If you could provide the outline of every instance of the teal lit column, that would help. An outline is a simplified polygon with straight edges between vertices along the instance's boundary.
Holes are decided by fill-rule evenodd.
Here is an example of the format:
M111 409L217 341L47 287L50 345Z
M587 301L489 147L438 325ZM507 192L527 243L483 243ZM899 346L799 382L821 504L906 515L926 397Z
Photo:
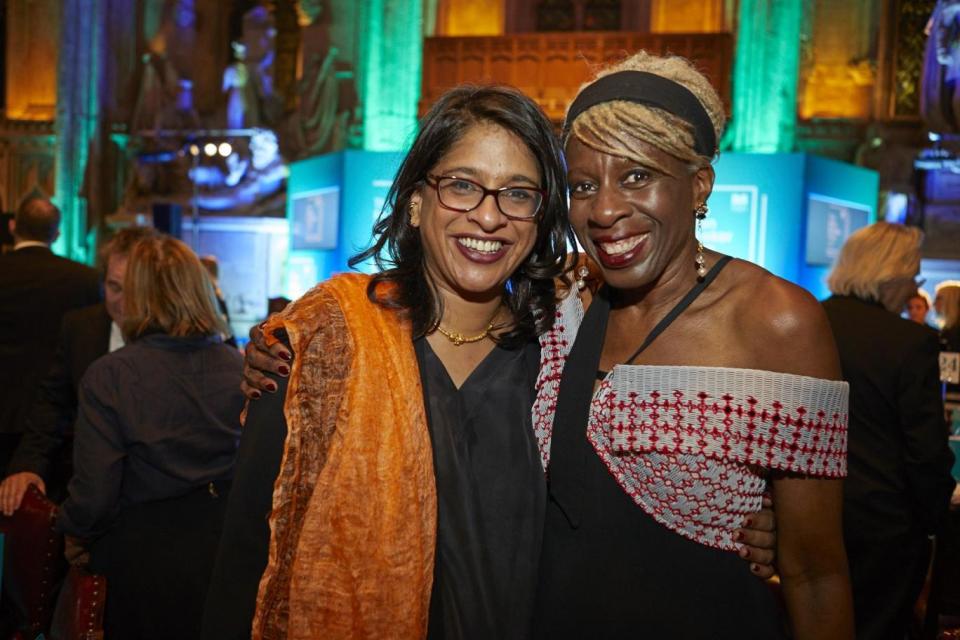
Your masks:
M359 36L361 97L364 129L363 148L367 150L388 151L405 149L417 127L417 107L420 94L423 40L423 0L370 0L360 4L360 31Z
M57 102L55 128L56 140L56 175L54 200L62 212L61 235L53 248L57 253L79 261L92 262L94 238L88 237L86 200L79 195L83 186L90 145L96 134L100 109L100 84L103 72L103 13L105 0L64 0L62 10L57 86Z
M797 88L799 77L800 34L804 0L739 0L739 21L734 68L733 88L732 125L729 140L732 150L743 152L788 152L793 150L796 132Z

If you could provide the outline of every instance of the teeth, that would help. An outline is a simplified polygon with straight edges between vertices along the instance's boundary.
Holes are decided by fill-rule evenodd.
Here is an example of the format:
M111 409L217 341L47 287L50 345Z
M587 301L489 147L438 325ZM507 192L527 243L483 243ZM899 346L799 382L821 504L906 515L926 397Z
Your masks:
M645 236L644 234L609 243L600 243L600 247L607 255L616 255L625 253L638 246Z
M468 237L461 237L456 240L463 246L475 251L487 253L494 253L500 250L502 246L502 242L493 240L486 240L486 241Z

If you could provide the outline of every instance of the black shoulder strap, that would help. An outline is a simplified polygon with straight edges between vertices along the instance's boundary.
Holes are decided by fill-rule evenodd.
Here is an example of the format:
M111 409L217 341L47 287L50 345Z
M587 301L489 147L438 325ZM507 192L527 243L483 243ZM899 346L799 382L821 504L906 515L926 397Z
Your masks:
M640 346L623 364L629 364L639 356L674 320L693 303L696 298L712 283L726 264L730 262L732 256L723 256L710 270L704 278L697 283L654 327Z
M607 287L603 286L595 295L584 316L564 367L558 390L550 449L550 461L548 471L548 486L550 498L557 504L573 528L579 528L584 491L582 485L591 448L585 436L594 386L592 372L596 370L601 355L610 308Z

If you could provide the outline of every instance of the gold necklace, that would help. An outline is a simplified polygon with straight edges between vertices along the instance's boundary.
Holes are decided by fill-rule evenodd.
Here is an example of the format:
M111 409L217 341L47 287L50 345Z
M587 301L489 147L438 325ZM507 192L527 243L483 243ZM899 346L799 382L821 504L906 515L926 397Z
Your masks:
M438 322L436 330L456 346L461 346L462 344L473 343L482 340L488 336L495 323L496 318L499 313L499 307L484 330L479 334L472 336L466 336L458 332L448 332L441 327Z

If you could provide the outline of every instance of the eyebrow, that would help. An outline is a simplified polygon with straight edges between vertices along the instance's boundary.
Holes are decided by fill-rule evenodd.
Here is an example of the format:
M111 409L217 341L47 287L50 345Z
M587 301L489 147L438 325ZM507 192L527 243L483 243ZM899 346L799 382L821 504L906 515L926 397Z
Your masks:
M447 176L452 175L457 176L462 175L479 179L481 176L477 170L467 166L461 166L445 170L439 173ZM514 174L507 179L508 186L520 182L527 183L535 187L539 188L539 183L529 177L522 174Z

